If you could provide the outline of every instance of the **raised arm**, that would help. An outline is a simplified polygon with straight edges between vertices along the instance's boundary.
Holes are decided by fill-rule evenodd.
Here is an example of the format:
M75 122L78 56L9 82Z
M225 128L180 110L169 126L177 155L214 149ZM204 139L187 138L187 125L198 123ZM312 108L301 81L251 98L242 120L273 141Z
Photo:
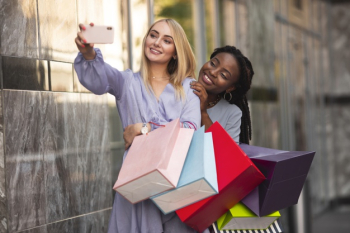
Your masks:
M92 92L99 95L103 94L108 92L116 96L117 99L119 99L122 93L125 82L126 72L131 72L130 70L122 72L110 66L109 64L105 63L101 51L97 48L93 48L94 44L87 44L85 39L79 31L75 40L77 47L80 51L74 62L74 67L77 73L79 80L83 86ZM80 23L79 27L84 31L84 26Z

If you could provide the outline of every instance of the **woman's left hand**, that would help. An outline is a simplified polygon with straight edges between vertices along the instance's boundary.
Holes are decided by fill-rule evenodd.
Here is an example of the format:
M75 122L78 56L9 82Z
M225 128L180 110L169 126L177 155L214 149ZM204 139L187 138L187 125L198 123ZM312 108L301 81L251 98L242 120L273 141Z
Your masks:
M196 81L192 81L190 85L191 85L191 87L194 91L195 94L199 97L200 101L200 108L202 113L207 111L208 101L208 95L206 91L206 90L203 85Z
M133 141L136 136L141 135L141 129L143 125L143 123L135 123L137 124L132 124L127 126L124 130L123 137L124 138L125 150L127 150L131 145ZM150 123L147 123L146 125L148 129L148 133L149 132L151 131L151 127Z
M131 145L135 137L140 134L140 128L142 127L142 123L135 123L137 124L128 125L125 129L123 135L125 146L125 150L127 150Z

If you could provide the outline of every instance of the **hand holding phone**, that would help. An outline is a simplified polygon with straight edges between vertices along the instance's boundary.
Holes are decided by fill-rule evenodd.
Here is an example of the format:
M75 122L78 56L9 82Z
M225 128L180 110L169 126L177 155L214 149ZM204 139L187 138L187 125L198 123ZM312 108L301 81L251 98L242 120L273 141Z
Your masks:
M84 41L84 43L103 44L109 44L113 43L114 39L114 28L113 26L101 25L95 25L92 24L88 25L83 25L83 30L81 31L82 35L86 41Z
M113 43L114 35L114 28L110 26L98 26L96 27L93 23L89 23L91 24L89 25L78 24L81 31L77 33L77 37L75 38L75 42L77 46L77 47L83 56L86 60L92 60L95 58L96 54L95 50L93 49L94 45L94 43ZM103 32L99 33L99 30L103 30ZM88 28L88 33L86 33L86 32ZM96 28L95 27L97 28L97 30L92 28Z

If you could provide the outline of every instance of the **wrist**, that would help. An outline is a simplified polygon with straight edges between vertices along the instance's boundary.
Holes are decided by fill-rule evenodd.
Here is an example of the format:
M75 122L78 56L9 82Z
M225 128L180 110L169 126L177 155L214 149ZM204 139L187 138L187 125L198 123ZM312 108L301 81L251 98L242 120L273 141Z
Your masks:
M150 132L151 130L151 125L148 123L139 123L135 124L137 125L135 132L137 132L137 135L146 134Z
M94 49L92 49L92 52L86 53L84 53L82 54L86 61L87 60L94 60L96 56L96 53Z
M209 116L206 109L202 110L201 111L201 116L204 117L208 117Z
M206 121L206 120L210 119L209 114L205 111L206 112L201 112L201 117L202 121Z
M142 123L137 123L135 124L134 125L134 130L133 131L135 136L141 135L142 133L141 134Z

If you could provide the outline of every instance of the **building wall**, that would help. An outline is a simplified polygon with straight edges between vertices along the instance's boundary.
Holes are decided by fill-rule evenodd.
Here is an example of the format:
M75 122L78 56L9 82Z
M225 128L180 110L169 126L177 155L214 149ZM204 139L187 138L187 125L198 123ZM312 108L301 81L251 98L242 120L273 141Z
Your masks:
M8 228L9 232L15 232L39 226L49 232L55 232L58 223L63 226L67 224L67 228L78 228L73 232L85 232L85 228L95 228L98 232L106 229L112 201L111 188L109 141L108 132L108 111L106 96L96 97L90 94L7 90L3 90L4 136L5 164ZM86 221L90 218L96 219L98 224L93 224L93 221ZM69 221L75 222L71 227Z
M2 92L1 90L0 96L1 100L0 101L0 232L6 232L7 230L8 221L7 212L7 197L6 193L5 174L5 165L4 146L3 125L2 103ZM1 73L0 76L1 78Z
M350 53L350 27L348 23L350 19L350 2L343 1L332 5L329 10L328 42L330 47L330 75L326 79L327 86L326 95L326 105L329 113L328 118L332 126L331 138L332 138L333 151L329 153L329 160L332 165L331 176L332 180L331 194L333 198L340 199L349 199L350 195L350 155L349 157L350 146L348 142L350 133L350 96L349 92L350 86L350 69L349 65Z
M116 179L117 169L111 165L113 161L121 161L122 153L111 153L111 144L114 151L123 144L110 141L122 139L110 134L111 129L121 133L121 128L118 124L114 99L107 95L96 96L80 85L72 64L78 52L74 42L78 28L78 23L110 24L115 26L115 44L99 46L106 56L109 63L121 69L128 63L125 38L125 20L122 14L126 3L110 0L44 1L40 0L10 1L0 0L0 24L1 38L0 75L1 81L0 106L0 232L107 232L113 197L112 186Z

